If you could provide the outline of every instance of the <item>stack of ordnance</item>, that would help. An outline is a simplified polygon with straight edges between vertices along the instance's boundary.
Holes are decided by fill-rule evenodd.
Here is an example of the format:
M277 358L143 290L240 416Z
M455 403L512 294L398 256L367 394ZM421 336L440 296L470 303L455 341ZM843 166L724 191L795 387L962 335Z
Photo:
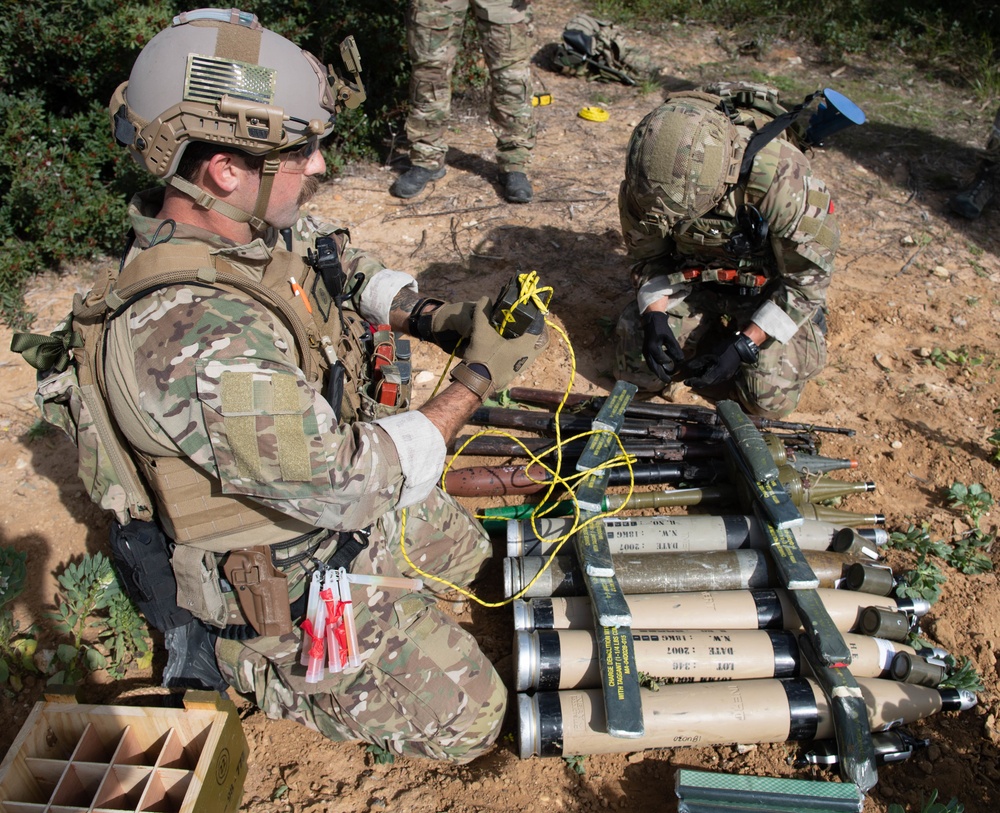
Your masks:
M804 761L841 765L841 773L865 791L875 782L874 765L907 758L921 742L897 727L939 712L972 707L975 695L939 686L950 675L945 653L908 644L930 604L894 596L895 576L880 560L879 548L889 539L880 515L843 512L817 504L849 493L874 491L874 484L839 481L828 472L857 466L854 462L817 456L816 432L845 430L749 419L730 401L718 409L629 403L616 427L626 451L661 468L648 482L673 482L687 487L606 497L580 518L592 518L588 535L606 541L604 569L579 562L586 549L567 533L574 528L570 502L486 511L492 531L506 524L508 556L504 569L506 596L515 596L515 661L521 757L627 752L650 748L798 741L812 743ZM548 486L538 464L533 472L514 467L458 469L449 474L448 491L468 495L528 493ZM601 402L571 397L571 416L520 410L486 410L479 418L483 424L550 432L558 418L564 434L587 431ZM642 720L619 726L609 718L628 691L636 692ZM717 508L720 514L636 516L627 511L681 505ZM485 437L466 446L465 454L517 454ZM618 623L602 621L597 605L609 595L620 600ZM558 404L559 395L514 389L514 400ZM551 438L520 439L535 455L544 451ZM586 452L566 446L561 451L564 462ZM605 471L603 485L615 484L614 469ZM649 467L635 463L636 483ZM614 518L597 514L625 506Z

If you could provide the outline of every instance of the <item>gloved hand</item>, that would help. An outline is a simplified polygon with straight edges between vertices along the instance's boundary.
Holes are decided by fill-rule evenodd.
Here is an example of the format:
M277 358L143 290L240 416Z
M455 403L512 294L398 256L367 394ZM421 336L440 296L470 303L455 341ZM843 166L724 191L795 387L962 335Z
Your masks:
M430 329L434 343L446 352L450 353L471 334L477 302L467 301L461 302L445 303L431 314L431 320Z
M422 299L416 304L410 317L410 333L425 341L433 342L450 354L471 332L476 302L458 302L448 303L434 299ZM437 305L431 310L427 309L427 305Z
M737 333L729 344L719 354L708 354L688 364L700 375L684 380L686 385L695 390L715 386L729 381L735 377L742 363L756 364L759 356L759 348L746 334Z
M684 358L684 353L670 328L667 314L659 311L647 311L640 316L643 332L643 357L654 374L665 383L670 383L677 366Z
M453 370L451 377L467 387L483 399L495 391L507 388L517 374L527 368L548 344L548 330L544 327L540 334L525 333L517 338L503 338L490 323L492 308L491 299L484 297L475 303L471 330L466 348L463 353L464 361Z

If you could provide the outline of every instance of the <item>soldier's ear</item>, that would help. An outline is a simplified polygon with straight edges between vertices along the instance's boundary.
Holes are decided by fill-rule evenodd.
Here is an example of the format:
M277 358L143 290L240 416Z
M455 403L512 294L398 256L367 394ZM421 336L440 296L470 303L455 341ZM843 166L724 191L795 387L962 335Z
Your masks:
M256 171L251 172L239 155L223 152L212 154L204 163L202 169L202 181L211 187L208 191L231 193L237 190L249 174L258 175Z

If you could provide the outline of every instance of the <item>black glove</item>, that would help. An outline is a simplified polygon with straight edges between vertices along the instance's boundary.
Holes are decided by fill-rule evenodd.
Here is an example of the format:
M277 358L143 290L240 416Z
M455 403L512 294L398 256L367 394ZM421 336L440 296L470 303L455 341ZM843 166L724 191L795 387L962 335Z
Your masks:
M737 333L729 344L720 353L707 355L693 362L689 366L700 374L696 377L687 379L684 383L692 389L702 389L722 384L731 380L737 373L741 363L756 364L759 356L759 348L746 334Z
M671 375L677 370L677 364L684 360L683 352L669 326L667 314L659 311L647 312L641 318L643 333L643 356L648 366L659 379L666 383L671 383Z

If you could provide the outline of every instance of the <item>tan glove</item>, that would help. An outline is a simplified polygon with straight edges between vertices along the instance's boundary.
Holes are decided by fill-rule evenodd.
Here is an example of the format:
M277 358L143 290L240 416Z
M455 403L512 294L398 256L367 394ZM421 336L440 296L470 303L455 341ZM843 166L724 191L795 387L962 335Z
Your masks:
M492 304L486 296L475 303L471 332L463 356L465 360L453 370L451 377L467 387L483 399L498 390L506 389L517 374L527 368L548 344L548 332L545 326L540 334L525 333L518 338L504 339L490 323Z
M465 302L453 302L443 304L431 314L430 330L434 343L447 352L452 352L459 344L468 338L472 330L474 316L477 303L470 301Z

